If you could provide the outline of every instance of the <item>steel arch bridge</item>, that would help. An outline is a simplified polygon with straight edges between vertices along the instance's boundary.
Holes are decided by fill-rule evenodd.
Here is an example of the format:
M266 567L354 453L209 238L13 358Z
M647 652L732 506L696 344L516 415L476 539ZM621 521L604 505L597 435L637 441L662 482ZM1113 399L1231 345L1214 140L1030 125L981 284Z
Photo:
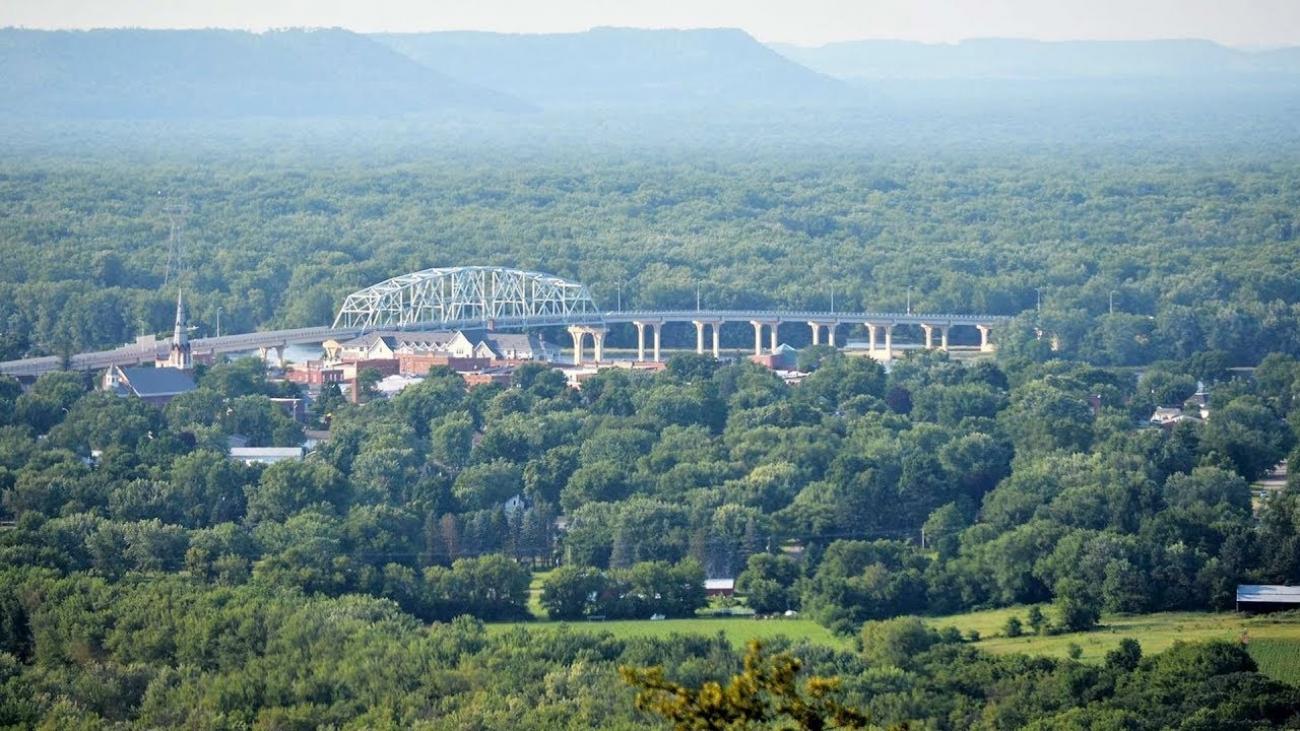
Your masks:
M392 278L350 294L345 299L332 328L404 328L425 325L463 326L480 323L496 326L537 326L582 323L599 323L603 320L585 285L548 274L500 267L465 266L444 268L432 268Z

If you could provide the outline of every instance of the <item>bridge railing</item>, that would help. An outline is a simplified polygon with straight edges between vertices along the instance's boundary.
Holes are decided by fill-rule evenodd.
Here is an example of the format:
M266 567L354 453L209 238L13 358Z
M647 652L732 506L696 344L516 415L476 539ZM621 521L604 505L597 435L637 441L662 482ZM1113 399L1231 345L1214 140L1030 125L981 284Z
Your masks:
M605 322L618 323L657 320L676 321L709 320L742 321L757 320L791 322L815 321L845 324L858 323L925 324L941 325L947 324L975 325L1004 323L1011 320L1011 316L957 314L953 313L842 312L811 310L628 310L605 313Z

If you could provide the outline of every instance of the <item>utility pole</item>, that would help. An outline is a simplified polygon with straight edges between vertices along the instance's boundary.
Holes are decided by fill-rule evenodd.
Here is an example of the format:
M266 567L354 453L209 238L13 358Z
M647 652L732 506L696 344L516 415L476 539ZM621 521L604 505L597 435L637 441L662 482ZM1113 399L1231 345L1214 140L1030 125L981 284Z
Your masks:
M831 285L830 292L830 311L833 315L835 311L835 290L834 285Z
M907 289L907 297L906 312L908 315L912 314L911 301L911 285Z
M617 285L617 311L622 313L622 299L621 294L622 282L620 281Z
M701 311L701 293L700 286L697 282L696 291L696 310L697 312Z
M1109 314L1112 315L1114 314L1114 296L1117 292L1113 290L1109 292Z
M218 305L216 312L216 337L221 337L221 315L223 311L222 307Z
M1036 310L1041 312L1041 296L1042 288L1040 287L1035 288L1036 294Z

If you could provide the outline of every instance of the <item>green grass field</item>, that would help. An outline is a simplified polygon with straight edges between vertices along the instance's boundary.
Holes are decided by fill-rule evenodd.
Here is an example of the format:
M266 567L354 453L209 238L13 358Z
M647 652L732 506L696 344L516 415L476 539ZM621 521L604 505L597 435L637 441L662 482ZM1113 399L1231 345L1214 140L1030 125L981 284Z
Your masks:
M935 627L953 626L966 633L973 629L981 634L977 647L996 654L1020 653L1065 658L1072 643L1081 646L1083 662L1097 663L1125 637L1138 639L1146 655L1161 652L1180 640L1189 642L1215 640L1239 641L1245 632L1249 651L1263 672L1282 681L1300 686L1300 617L1279 615L1252 617L1231 613L1207 613L1185 612L1138 615L1105 615L1099 628L1089 632L1010 638L1002 635L1007 618L1014 615L1024 622L1029 606L1007 608L928 618L924 621ZM667 637L673 634L725 634L738 648L753 639L768 639L779 636L850 650L855 646L853 638L837 636L808 618L758 620L742 617L702 617L661 621L635 620L566 623L536 622L488 624L489 634L500 634L520 626L535 632L552 631L562 625L579 632L608 632L619 638L644 637ZM543 574L535 578L530 607L539 620L545 616L538 602ZM1050 607L1043 606L1044 613L1050 615Z
M1071 643L1082 647L1081 661L1100 663L1107 652L1117 646L1122 639L1130 637L1139 641L1145 654L1157 653L1170 647L1177 641L1240 640L1244 633L1248 640L1248 650L1263 672L1291 684L1300 685L1300 617L1279 615L1252 617L1230 613L1175 612L1140 615L1105 615L1098 629L1088 632L1043 636L1004 637L1003 627L1008 617L1015 615L1024 621L1028 607L1015 607L925 619L934 627L954 626L963 631L977 630L982 638L976 645L987 651L1001 654L1014 653L1066 657ZM1044 612L1050 615L1049 607L1043 606Z
M737 647L745 646L751 639L765 640L782 635L792 640L806 640L843 649L853 649L853 639L838 636L811 620L801 618L760 620L746 617L709 618L701 617L689 619L673 619L657 621L641 620L627 620L563 623L547 622L495 623L487 625L488 634L501 634L521 625L531 631L551 631L563 625L576 632L608 632L619 638L644 637L667 637L673 634L697 634L710 635L722 633Z

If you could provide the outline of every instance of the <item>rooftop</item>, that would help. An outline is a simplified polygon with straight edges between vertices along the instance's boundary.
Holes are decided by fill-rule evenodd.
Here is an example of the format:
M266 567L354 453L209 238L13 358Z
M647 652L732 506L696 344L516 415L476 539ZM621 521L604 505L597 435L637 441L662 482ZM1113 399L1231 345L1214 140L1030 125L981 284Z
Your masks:
M1300 586L1272 585L1237 585L1236 601L1242 602L1292 603L1300 605Z
M192 391L197 387L193 379L187 372L173 368L157 368L133 366L119 368L129 384L131 391L141 397L173 396Z

